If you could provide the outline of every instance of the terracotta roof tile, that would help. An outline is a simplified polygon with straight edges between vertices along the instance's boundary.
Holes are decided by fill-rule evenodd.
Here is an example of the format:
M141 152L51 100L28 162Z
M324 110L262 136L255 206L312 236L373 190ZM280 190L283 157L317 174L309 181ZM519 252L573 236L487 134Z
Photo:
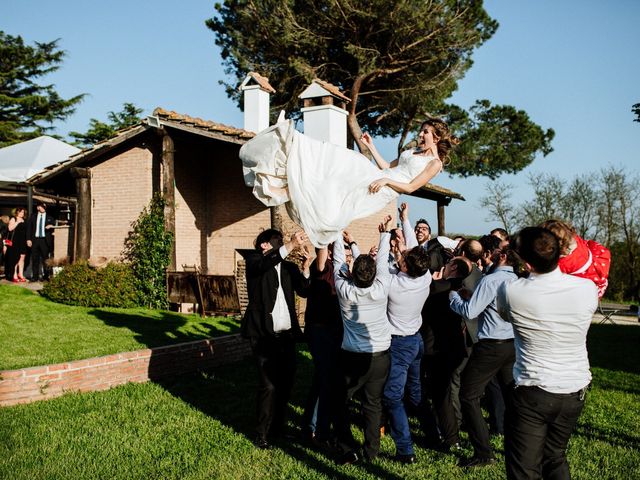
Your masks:
M330 83L317 78L312 80L328 91L333 95L347 102L351 102L351 99L345 95L341 92L340 88Z
M168 111L158 107L153 111L153 115L156 116L162 120L195 127L210 131L223 133L225 135L244 139L254 137L255 133L234 127L215 122L205 120L178 113L174 111Z
M276 91L270 84L267 77L265 77L261 75L256 72L249 72L248 76L250 76L257 82L260 87L270 93L276 93Z

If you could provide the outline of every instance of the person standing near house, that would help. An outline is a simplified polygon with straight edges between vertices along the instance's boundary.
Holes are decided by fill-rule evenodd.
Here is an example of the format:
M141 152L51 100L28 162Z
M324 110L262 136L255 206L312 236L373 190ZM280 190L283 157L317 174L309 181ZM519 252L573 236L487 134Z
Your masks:
M241 324L241 334L250 340L252 351L257 365L259 381L257 392L257 423L255 445L263 449L269 448L268 436L278 436L284 434L286 408L294 378L296 361L295 342L302 337L296 313L294 292L304 297L309 284L311 257L304 246L307 239L303 231L294 234L289 242L284 243L282 233L274 229L267 229L259 234L255 241L256 251L246 257L246 276L249 302ZM290 252L296 249L302 249L304 258L302 274L295 264L284 260Z
M27 222L27 245L31 250L31 258L32 272L31 281L36 282L40 280L40 272L43 271L43 280L48 280L49 274L49 269L46 262L52 250L53 242L53 231L55 224L54 218L46 213L46 205L41 201L37 201L36 206L37 214L31 216Z
M513 323L515 338L515 362L513 370L515 385L507 408L505 422L505 450L507 479L549 478L556 479L570 479L570 473L566 455L567 444L584 405L586 391L591 379L586 343L586 336L598 303L598 290L593 281L562 273L558 265L561 247L557 238L550 230L539 227L529 227L522 230L515 239L514 248L530 269L531 275L503 285L498 294L498 310L504 319Z
M25 259L27 251L27 237L25 223L26 213L26 209L22 207L16 207L8 225L8 234L11 244L7 250L7 269L4 276L7 280L12 279L13 283L27 282L23 275Z

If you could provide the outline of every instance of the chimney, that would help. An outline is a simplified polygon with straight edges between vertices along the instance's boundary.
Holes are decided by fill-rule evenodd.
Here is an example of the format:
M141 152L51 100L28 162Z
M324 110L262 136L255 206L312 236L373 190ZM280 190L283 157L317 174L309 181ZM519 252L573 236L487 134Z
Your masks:
M262 76L255 72L250 72L241 84L240 89L243 93L244 111L244 130L257 133L265 129L269 126L269 98L271 93L275 93L275 89L270 85L267 78Z
M303 103L303 109L304 133L315 139L346 147L347 143L347 112L345 108L350 99L343 94L338 87L319 79L315 79L299 96Z

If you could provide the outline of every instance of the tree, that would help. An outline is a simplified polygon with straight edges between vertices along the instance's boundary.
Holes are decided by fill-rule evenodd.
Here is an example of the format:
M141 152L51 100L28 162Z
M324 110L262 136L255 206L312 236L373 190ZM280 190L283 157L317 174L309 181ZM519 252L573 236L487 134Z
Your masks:
M636 116L637 117L633 120L636 122L640 122L640 103L639 103L632 105L632 111Z
M121 112L115 112L111 111L107 115L110 123L105 123L93 118L90 121L89 128L86 133L74 132L68 134L75 139L75 143L84 146L90 146L114 136L118 130L137 124L140 120L140 115L143 110L137 107L132 103L124 102Z
M54 85L38 84L40 78L59 69L66 52L58 48L58 40L44 43L36 42L34 46L25 45L21 36L11 36L0 30L0 148L42 135L52 128L51 124L57 120L64 120L75 111L77 104L83 99L84 93L64 100L55 90Z
M515 209L511 201L513 185L503 183L499 182L490 182L485 185L485 196L480 198L480 202L483 209L487 211L490 216L485 220L492 221L499 220L503 228L508 232L513 232L512 227L515 227L516 214Z
M206 21L220 47L227 74L234 76L236 81L226 84L228 95L242 104L237 85L252 69L268 76L278 89L273 98L274 110L285 109L298 115L298 96L314 78L320 78L340 87L351 100L348 109L349 132L361 150L367 151L359 141L363 127L375 135L399 136L399 149L426 116L446 116L463 142L451 172L459 174L498 176L499 172L520 170L532 161L536 152L549 153L553 130L545 131L530 121L525 113L508 106L492 106L486 101L479 102L469 113L456 106L446 106L445 101L457 89L457 83L472 64L472 52L493 35L499 25L485 11L479 0L448 0L391 2L387 0L373 0L364 4L351 0L225 0L224 4L216 4L218 16Z

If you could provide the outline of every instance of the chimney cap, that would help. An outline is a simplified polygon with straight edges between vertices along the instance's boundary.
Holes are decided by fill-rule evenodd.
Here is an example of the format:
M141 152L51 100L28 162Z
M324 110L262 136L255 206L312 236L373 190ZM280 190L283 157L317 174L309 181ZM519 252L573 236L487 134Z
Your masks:
M249 85L252 81L259 86L260 89L268 93L276 93L276 91L269 83L268 78L261 75L255 72L249 72L245 78L240 86L240 90L244 90L253 85Z
M305 99L321 97L328 95L339 99L345 102L351 102L351 99L342 93L338 87L330 83L317 78L312 81L312 82L299 96L300 99Z

